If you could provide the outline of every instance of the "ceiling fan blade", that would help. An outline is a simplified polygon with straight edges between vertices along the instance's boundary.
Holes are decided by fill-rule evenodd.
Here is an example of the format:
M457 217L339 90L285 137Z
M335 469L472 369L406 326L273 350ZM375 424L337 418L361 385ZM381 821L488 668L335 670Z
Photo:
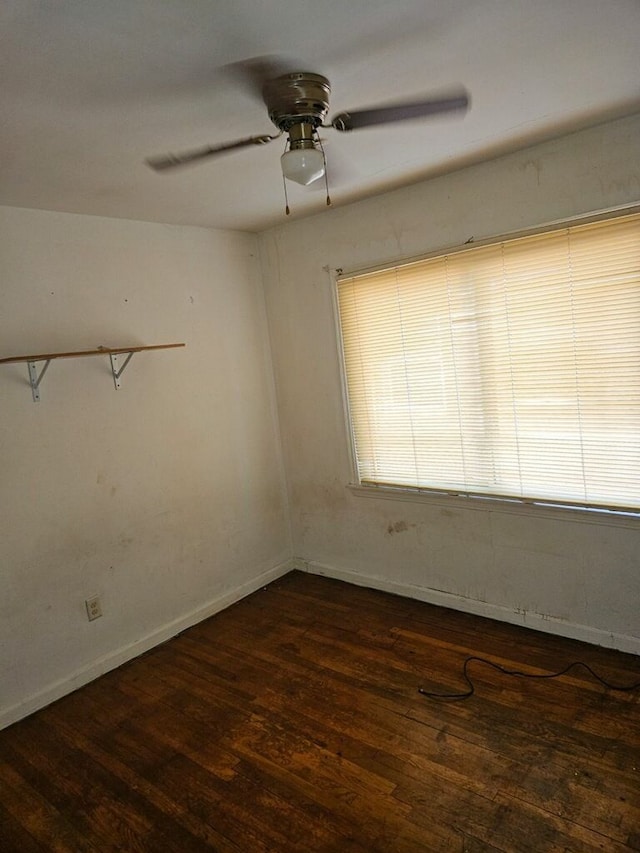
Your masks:
M215 146L208 146L180 154L171 154L149 158L145 162L156 171L164 171L172 168L190 164L226 152L245 147L256 145L264 145L277 138L279 135L266 135L255 136Z
M431 98L427 100L394 104L389 106L341 113L334 117L331 124L336 130L343 132L361 128L426 117L443 113L466 110L469 104L469 95L464 89L458 92L438 99Z

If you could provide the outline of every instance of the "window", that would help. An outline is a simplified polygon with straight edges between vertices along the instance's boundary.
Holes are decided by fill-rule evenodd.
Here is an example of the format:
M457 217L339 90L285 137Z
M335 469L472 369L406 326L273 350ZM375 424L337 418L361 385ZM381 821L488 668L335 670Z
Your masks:
M338 298L349 412L360 483L613 509L640 509L640 213L635 213L460 250L378 271L338 278Z

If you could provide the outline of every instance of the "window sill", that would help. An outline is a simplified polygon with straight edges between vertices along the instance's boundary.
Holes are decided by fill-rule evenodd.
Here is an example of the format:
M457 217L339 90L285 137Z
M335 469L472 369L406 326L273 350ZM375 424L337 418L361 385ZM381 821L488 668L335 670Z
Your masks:
M352 484L347 486L350 492L357 497L404 501L467 511L496 512L538 518L542 518L594 525L640 529L640 513L586 508L530 502L526 503L515 499L475 496L453 495L442 492L423 491L398 487Z

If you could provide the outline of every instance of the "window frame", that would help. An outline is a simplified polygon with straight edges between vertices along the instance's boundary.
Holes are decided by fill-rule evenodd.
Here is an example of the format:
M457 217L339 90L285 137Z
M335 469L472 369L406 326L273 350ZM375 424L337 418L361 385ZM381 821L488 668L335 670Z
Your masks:
M488 510L493 509L516 514L529 514L533 511L538 515L556 519L561 515L577 521L635 528L640 521L640 508L589 506L564 500L522 498L517 496L479 493L459 490L449 491L435 487L379 484L360 481L358 468L354 427L351 415L338 292L340 282L344 279L391 269L446 255L450 255L511 240L533 236L578 225L585 225L640 213L640 202L621 206L552 221L531 227L489 236L476 240L472 237L463 243L450 246L442 246L421 254L386 260L369 266L351 269L336 268L331 271L333 307L343 411L347 440L350 472L349 489L356 497L371 497L418 502L450 507L454 505L464 509Z

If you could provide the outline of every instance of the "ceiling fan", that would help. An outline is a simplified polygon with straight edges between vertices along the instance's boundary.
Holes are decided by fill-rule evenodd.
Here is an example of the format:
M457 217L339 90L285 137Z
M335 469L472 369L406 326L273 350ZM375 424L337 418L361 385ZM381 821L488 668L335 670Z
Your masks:
M306 186L326 175L326 162L318 128L332 128L340 132L348 132L358 129L464 110L469 106L469 94L462 88L445 96L338 113L328 125L324 123L329 109L330 83L326 77L317 73L295 71L268 76L261 70L262 79L258 80L254 69L249 69L254 84L260 83L261 95L271 120L280 133L273 135L263 134L212 146L208 146L182 153L150 158L146 161L150 167L160 172L213 157L240 148L266 144L287 133L287 149L280 159L284 178Z

